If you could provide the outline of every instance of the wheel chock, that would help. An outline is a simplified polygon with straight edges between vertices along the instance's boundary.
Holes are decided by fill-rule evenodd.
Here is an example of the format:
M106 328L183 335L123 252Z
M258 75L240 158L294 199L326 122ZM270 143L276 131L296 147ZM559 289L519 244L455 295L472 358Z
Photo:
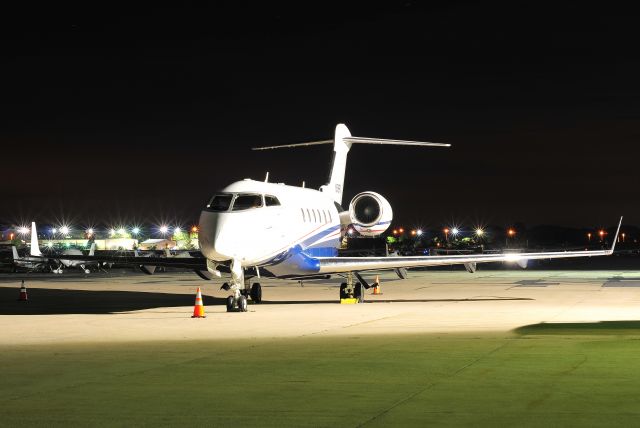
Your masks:
M342 298L344 299L340 299L340 304L356 304L358 303L358 299L356 298Z

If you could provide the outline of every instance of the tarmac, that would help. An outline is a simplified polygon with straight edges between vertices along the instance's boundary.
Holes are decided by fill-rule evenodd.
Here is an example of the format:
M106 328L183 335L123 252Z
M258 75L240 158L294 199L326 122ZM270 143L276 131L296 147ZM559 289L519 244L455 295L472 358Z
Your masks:
M258 305L250 304L248 313L227 313L224 303L228 293L219 289L223 280L205 281L188 272L162 273L151 276L121 271L86 275L65 273L61 275L12 274L0 276L0 346L43 344L109 343L157 341L251 339L394 334L504 332L539 323L586 323L640 319L640 270L597 271L559 270L546 271L508 270L479 271L474 274L457 271L410 271L408 280L400 280L393 273L380 272L382 295L372 295L372 289L365 291L365 303L354 305L338 305L340 279L299 282L262 279L264 303ZM191 319L197 286L201 286L207 318ZM22 278L27 286L29 301L17 301ZM364 276L372 282L372 273Z

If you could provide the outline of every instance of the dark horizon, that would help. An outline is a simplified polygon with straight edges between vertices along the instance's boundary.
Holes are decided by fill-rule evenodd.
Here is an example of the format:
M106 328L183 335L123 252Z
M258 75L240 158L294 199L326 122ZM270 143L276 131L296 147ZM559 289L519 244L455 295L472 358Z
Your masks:
M624 214L626 224L639 224L637 174L640 98L637 14L629 10L552 5L489 5L454 3L435 6L411 2L355 2L346 7L328 3L306 9L275 5L170 9L161 7L114 10L91 9L9 10L9 22L0 30L4 43L0 126L3 160L1 223L71 221L80 223L197 221L202 206L216 190L244 177L262 180L268 170L272 181L318 188L326 179L332 156L329 146L261 152L250 151L251 147L331 138L336 123L344 122L354 135L452 143L453 148L356 147L350 152L343 205L362 190L378 191L391 202L397 224L431 226L442 224L553 224L575 227L612 226Z

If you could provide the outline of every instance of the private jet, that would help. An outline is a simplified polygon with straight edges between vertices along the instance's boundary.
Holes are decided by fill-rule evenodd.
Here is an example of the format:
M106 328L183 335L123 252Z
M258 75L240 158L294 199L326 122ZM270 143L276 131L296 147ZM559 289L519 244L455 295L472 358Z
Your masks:
M193 269L203 280L226 275L231 279L221 287L230 292L226 302L227 311L247 312L247 298L259 304L262 298L261 278L276 278L297 280L327 278L335 274L346 278L340 287L340 297L360 298L363 288L370 287L363 276L374 270L395 270L399 275L405 268L462 264L471 273L476 271L477 263L512 262L526 268L527 260L603 256L613 254L622 218L610 249L605 250L486 254L382 257L338 257L338 248L349 224L364 236L376 236L385 232L390 225L393 217L392 207L384 196L373 191L364 191L354 196L348 204L348 210L343 208L343 193L348 151L357 144L407 146L414 147L449 147L449 144L359 137L352 136L345 124L337 124L333 140L320 141L254 148L258 150L289 148L333 144L333 159L329 181L318 189L269 182L268 177L263 181L248 179L237 181L214 193L202 210L199 221L199 244L203 257L167 258L153 257L145 258L144 265L170 266ZM133 257L111 257L103 261L140 265L140 259Z

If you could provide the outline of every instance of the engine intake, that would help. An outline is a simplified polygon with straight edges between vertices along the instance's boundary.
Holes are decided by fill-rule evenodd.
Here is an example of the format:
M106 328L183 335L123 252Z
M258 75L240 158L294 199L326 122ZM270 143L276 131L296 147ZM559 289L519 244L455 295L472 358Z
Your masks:
M390 225L393 215L391 207L388 201L378 193L372 192L362 192L354 197L350 202L349 211L350 220L354 227L361 235L368 236L375 236L384 232Z

